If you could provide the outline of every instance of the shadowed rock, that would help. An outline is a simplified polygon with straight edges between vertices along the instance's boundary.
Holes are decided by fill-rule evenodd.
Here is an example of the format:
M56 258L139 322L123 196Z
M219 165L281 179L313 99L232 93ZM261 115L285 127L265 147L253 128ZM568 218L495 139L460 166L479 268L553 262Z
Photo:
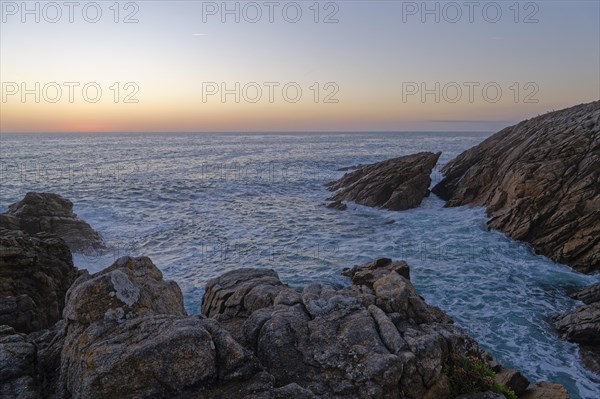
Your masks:
M486 206L489 217L488 227L505 232L514 239L529 242L536 252L547 256L556 262L568 264L577 270L586 273L600 270L600 100L536 117L505 129L460 155L443 168L444 179L433 188L433 192L448 201L447 206L459 206L469 204Z
M579 353L583 364L589 369L600 375L600 291L600 282L578 292L571 296L582 301L587 304L572 311L561 314L552 318L555 327L564 339L581 344Z
M337 192L329 199L333 201L351 201L363 205L399 211L417 207L421 204L423 198L429 194L428 188L431 183L430 175L441 153L434 154L429 152L424 152L416 154L397 158L373 164L362 166L357 170L347 174L337 181L326 184L330 190Z
M14 226L17 221L20 229L31 235L41 232L52 233L62 238L73 252L77 252L92 249L101 249L105 247L102 237L87 223L77 217L73 210L73 203L57 194L47 193L38 193L30 192L20 201L10 206L0 223Z
M65 303L65 294L78 275L77 269L73 266L71 253L63 240L57 237L42 233L31 236L19 230L7 230L0 227L0 324L5 324L14 328L17 332L28 333L50 327L60 319Z

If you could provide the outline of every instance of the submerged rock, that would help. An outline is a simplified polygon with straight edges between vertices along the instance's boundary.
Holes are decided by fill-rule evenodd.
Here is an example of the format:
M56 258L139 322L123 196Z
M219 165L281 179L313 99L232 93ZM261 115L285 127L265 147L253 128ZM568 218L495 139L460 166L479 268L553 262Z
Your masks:
M100 234L93 230L89 224L77 217L73 210L73 203L57 194L49 193L38 193L30 192L20 201L9 206L8 210L0 222L4 225L15 227L17 222L20 229L31 235L41 232L51 233L63 238L73 253L92 249L103 249L105 245Z
M347 205L344 203L338 200L339 201L334 201L326 205L327 208L332 209L341 210L345 210L347 209Z
M337 181L331 182L327 185L330 190L336 192L329 200L334 201L352 201L362 205L399 211L417 207L421 204L423 198L429 194L428 188L431 183L430 175L439 158L441 153L422 152L417 154L396 158L365 166L345 175Z
M13 327L17 332L28 333L50 327L60 319L65 303L65 294L78 275L78 271L73 265L71 253L63 240L57 237L42 233L31 236L19 230L7 230L0 227L0 323Z
M486 206L489 217L488 227L505 232L514 239L530 243L536 252L545 255L557 262L567 264L579 271L589 273L600 269L600 100L536 117L505 129L458 156L443 168L444 179L433 188L433 192L448 201L447 206L459 206L469 204Z

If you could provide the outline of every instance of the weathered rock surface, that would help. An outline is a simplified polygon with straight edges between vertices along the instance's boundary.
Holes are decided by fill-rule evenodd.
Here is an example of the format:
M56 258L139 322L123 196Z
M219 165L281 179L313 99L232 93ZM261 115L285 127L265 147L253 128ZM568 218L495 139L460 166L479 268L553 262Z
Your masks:
M41 232L52 233L62 238L73 252L77 252L92 249L103 249L105 245L100 234L93 230L89 224L77 217L73 210L73 203L57 194L49 193L36 193L30 192L20 201L9 206L8 210L0 221L7 228L14 227L17 222L20 229L31 235Z
M591 272L600 270L600 100L536 117L505 129L463 153L443 168L444 179L433 188L433 192L448 201L447 206L459 206L469 204L486 206L489 217L488 227L505 232L514 239L530 243L536 252L547 256L557 262L567 264L581 272Z
M327 184L328 188L332 191L336 191L330 199L332 201L352 201L366 206L377 207L398 211L414 208L419 206L423 198L429 194L429 186L431 182L430 175L438 160L441 153L434 154L426 152L392 159L369 165L363 166L356 170L343 176L340 180Z
M92 276L84 275L77 280L67 294L67 302L64 312L64 319L67 324L66 335L60 358L60 375L58 385L58 396L65 397L109 398L122 396L125 391L130 398L162 397L190 397L194 398L247 397L260 393L258 397L271 398L277 396L272 377L263 371L258 359L248 350L240 345L216 320L185 314L181 291L175 283L163 281L162 274L149 259L124 257L108 268ZM289 392L295 392L293 387L288 387Z
M275 386L296 383L319 398L404 397L409 398L438 397L444 378L442 368L451 352L467 353L480 351L476 343L451 323L451 319L438 309L428 306L418 294L408 279L408 266L403 262L393 262L388 259L379 259L374 262L347 270L347 274L353 279L353 285L337 290L325 285L311 284L299 292L282 284L274 272L257 269L230 272L208 283L203 304L203 313L208 316L231 315L228 330L243 331L245 346L254 352L264 367L274 376ZM260 292L265 301L257 302L255 298Z
M556 316L552 318L555 327L562 336L566 339L580 344L580 356L584 365L589 369L600 375L600 284L595 284L572 295L575 298L583 301L586 305L579 307L572 311Z
M63 240L57 237L42 233L31 236L19 230L7 230L0 227L0 324L9 325L19 332L27 333L50 327L60 319L65 302L65 294L78 275L77 269L73 266L71 253Z

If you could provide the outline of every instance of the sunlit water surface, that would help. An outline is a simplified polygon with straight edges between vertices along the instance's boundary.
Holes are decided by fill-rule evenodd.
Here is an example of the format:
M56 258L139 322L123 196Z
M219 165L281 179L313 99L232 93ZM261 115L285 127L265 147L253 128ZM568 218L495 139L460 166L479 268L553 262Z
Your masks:
M567 296L570 292L599 280L598 276L584 276L532 253L526 245L512 241L499 232L487 231L484 210L468 207L445 209L435 194L425 199L420 208L403 212L392 212L352 205L344 212L326 209L323 205L329 194L323 183L343 176L341 167L369 163L421 151L443 151L440 164L482 141L487 135L468 133L373 133L365 134L255 134L1 135L0 209L22 198L27 191L54 191L74 201L76 213L102 234L111 249L105 253L75 254L76 266L98 272L121 255L148 255L167 277L178 282L183 291L188 312L198 313L205 283L211 278L238 267L263 267L276 269L283 281L294 287L317 281L339 286L349 283L340 274L340 269L384 256L409 261L413 282L428 302L441 307L506 366L521 369L532 381L548 380L566 385L572 398L600 398L600 379L581 366L576 345L560 340L547 321L548 316L574 308L578 303ZM439 171L433 171L434 183L441 178Z

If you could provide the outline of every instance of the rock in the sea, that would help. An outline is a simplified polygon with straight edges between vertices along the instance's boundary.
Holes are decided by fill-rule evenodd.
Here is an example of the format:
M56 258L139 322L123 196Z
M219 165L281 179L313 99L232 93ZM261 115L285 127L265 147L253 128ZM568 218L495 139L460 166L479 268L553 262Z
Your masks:
M14 224L17 220L20 229L31 235L41 232L52 233L62 238L73 252L97 249L101 249L105 247L102 237L87 223L77 217L73 210L73 203L57 194L49 193L38 193L30 192L20 201L9 206L8 210L2 220L2 224Z
M581 272L592 272L600 269L600 100L536 117L505 129L460 155L443 168L444 179L433 188L433 192L448 201L447 206L458 206L469 204L486 206L489 217L488 227L505 232L514 239L530 243L536 252L547 256L557 262L567 264Z
M330 200L335 201L352 201L359 204L374 207L379 207L395 211L399 211L417 207L421 204L423 198L429 194L429 186L431 182L430 175L438 160L441 153L422 152L417 154L396 158L365 166L345 175L337 181L328 183L328 188L332 191L336 191Z
M450 353L480 353L478 345L438 309L427 305L418 294L408 279L408 266L403 262L393 262L389 259L379 259L368 264L346 270L353 282L351 286L339 289L320 284L310 284L300 292L283 285L274 272L261 269L247 269L226 273L208 284L203 304L203 313L208 316L228 315L229 324L223 324L227 329L244 332L244 344L254 352L267 371L273 375L276 386L297 384L319 398L366 398L403 397L411 399L441 397L449 390L442 369ZM265 299L257 302L259 296Z
M338 200L339 201L334 201L326 205L327 208L332 209L341 210L345 210L347 209L347 205L344 203Z
M19 230L7 230L0 227L0 324L5 324L11 326L18 332L27 333L50 327L61 318L65 302L65 294L78 275L78 271L73 265L71 252L63 240L57 237L42 233L31 236Z
M600 303L595 303L580 307L571 312L568 312L554 318L554 325L564 338L574 342L591 345L600 345Z
M580 291L579 291L572 295L573 299L577 299L587 304L591 304L596 302L600 302L600 282L590 286Z
M571 296L587 304L572 311L553 317L554 326L563 337L569 340L580 344L580 350L579 354L583 365L600 376L600 282L577 292Z

